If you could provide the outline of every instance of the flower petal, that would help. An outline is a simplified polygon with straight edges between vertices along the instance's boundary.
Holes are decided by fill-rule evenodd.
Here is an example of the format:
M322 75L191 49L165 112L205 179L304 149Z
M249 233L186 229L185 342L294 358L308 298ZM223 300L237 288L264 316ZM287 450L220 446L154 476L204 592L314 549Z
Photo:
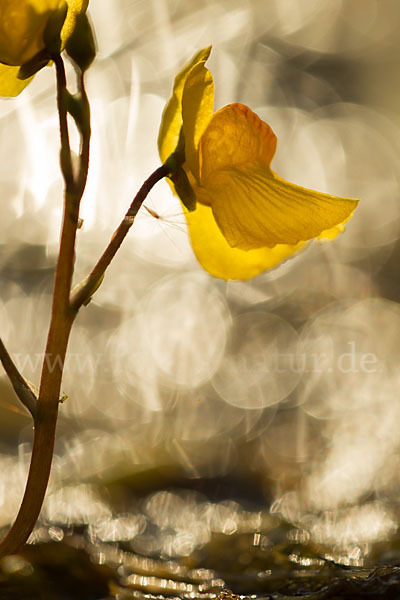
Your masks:
M356 201L321 194L290 183L256 166L215 172L213 180L207 184L206 193L216 221L226 239L231 246L246 250L285 243L293 245L316 237L346 220L351 216L356 206ZM204 202L205 191L197 193L198 202Z
M205 68L205 63L201 62L191 69L187 77L184 87L182 101L183 128L185 140L185 153L187 168L192 172L197 180L199 176L199 165L198 148L200 139L208 125L212 117L214 100L214 84L212 76L209 70Z
M66 18L63 26L61 32L61 39L64 47L66 41L70 36L74 28L77 15L86 11L88 7L89 0L66 0L68 6L68 10Z
M275 153L277 141L274 131L246 106L239 104L230 104L215 113L199 144L199 152L201 156L201 179L206 180L214 171L256 162L262 164L268 169Z
M0 7L0 62L9 65L17 66L26 63L44 48L43 37L43 33L51 13L59 9L63 4L65 0L20 0L17 2L14 0L2 0Z
M163 163L167 158L176 149L182 124L182 99L183 91L186 79L192 68L199 63L207 60L211 51L211 46L197 52L195 55L176 76L174 83L172 96L167 103L164 109L161 122L158 139L158 145L160 157Z
M20 67L18 66L9 66L0 64L0 96L9 97L13 97L18 96L31 80L31 78L25 80L21 80L17 77Z
M240 105L229 105L214 115L200 142L201 167L201 183L197 195L198 202L208 205L212 208L214 218L230 246L243 250L247 250L284 244L294 245L314 238L349 219L358 204L357 200L336 197L306 189L283 180L271 171L269 165L275 149L275 137L270 128L249 109Z
M214 219L212 210L208 207L198 203L195 212L185 212L192 248L201 266L213 276L223 279L247 280L268 269L275 267L305 246L303 243L296 246L284 245L277 245L273 248L263 248L246 251L230 247L227 241L219 229Z

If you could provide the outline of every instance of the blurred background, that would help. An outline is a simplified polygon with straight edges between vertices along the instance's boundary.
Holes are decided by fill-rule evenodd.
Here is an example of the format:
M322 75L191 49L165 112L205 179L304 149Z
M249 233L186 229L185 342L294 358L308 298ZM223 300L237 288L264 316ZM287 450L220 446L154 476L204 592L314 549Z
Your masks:
M132 0L91 0L89 12L97 35L98 56L87 76L93 123L92 151L89 178L82 206L83 226L78 235L76 282L85 276L103 249L142 182L159 164L156 143L161 114L177 71L200 47L214 45L208 64L216 85L216 109L234 101L247 104L274 129L279 141L272 167L279 175L298 184L336 195L361 198L360 204L345 233L332 243L312 243L305 251L278 268L247 282L221 282L204 273L192 254L179 206L165 182L159 183L145 203L158 218L144 208L91 304L82 310L73 329L62 388L68 398L61 407L53 471L42 523L91 523L103 540L128 535L134 551L180 557L205 543L211 531L234 532L240 527L239 507L247 506L274 513L303 528L314 540L348 548L347 560L360 565L370 542L385 539L397 529L396 502L399 492L400 286L398 276L400 217L399 190L399 3L395 0ZM45 68L16 100L1 100L0 177L2 208L0 223L0 334L27 379L38 385L47 332L62 205L62 183L58 166L58 130L53 69ZM18 403L5 376L0 373L0 526L6 526L15 516L24 487L32 440L32 423ZM132 516L132 505L139 496L144 498L140 515ZM130 504L120 490L131 489ZM123 508L131 517L114 517ZM63 534L53 528L53 538Z

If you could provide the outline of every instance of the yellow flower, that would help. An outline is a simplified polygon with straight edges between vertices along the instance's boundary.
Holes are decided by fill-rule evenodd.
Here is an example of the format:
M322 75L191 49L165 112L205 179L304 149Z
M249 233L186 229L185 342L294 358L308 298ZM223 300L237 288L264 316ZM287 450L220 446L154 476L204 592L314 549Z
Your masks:
M22 81L18 79L19 67L32 59L40 52L45 49L43 34L51 16L60 11L67 5L67 15L61 31L61 38L63 45L72 32L77 14L86 11L89 0L1 0L0 7L0 96L17 96L29 82L30 79Z
M204 66L212 48L200 50L176 77L172 96L164 110L158 141L161 160L165 161L176 148L182 127L185 143L185 160L183 167L195 194L197 202L195 210L189 211L184 207L191 243L196 256L203 268L215 276L224 279L248 279L278 264L301 248L312 238L334 238L343 229L343 225L352 215L359 200L336 197L306 189L286 181L271 171L270 164L276 150L276 137L271 128L246 106L239 104L230 104L213 114L214 83L211 74Z

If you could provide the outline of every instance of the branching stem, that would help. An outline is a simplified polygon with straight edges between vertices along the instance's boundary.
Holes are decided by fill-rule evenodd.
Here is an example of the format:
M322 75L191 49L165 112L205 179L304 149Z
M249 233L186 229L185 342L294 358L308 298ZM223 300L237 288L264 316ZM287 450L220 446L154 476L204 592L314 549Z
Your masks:
M57 99L61 144L60 163L65 183L64 210L59 251L54 283L52 311L38 398L33 394L32 403L23 396L29 386L16 367L0 339L0 359L20 399L34 416L35 432L30 467L24 495L18 515L9 532L0 545L0 557L17 552L27 540L33 529L41 510L50 474L53 453L60 392L64 364L71 327L81 306L88 303L134 222L136 216L143 202L154 185L163 178L174 173L182 161L172 154L166 162L152 173L139 190L107 247L87 278L71 292L76 236L79 220L79 206L86 184L89 162L90 138L90 109L84 83L83 73L78 68L78 80L81 120L74 119L81 135L78 173L74 175L68 128L68 93L64 65L61 55L53 56L57 77Z

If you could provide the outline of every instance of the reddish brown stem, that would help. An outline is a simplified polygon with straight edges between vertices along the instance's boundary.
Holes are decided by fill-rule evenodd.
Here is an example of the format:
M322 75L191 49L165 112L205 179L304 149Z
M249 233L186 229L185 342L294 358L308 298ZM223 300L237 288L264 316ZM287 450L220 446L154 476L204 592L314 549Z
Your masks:
M57 74L57 94L61 141L61 166L65 182L64 212L61 233L60 246L55 277L51 320L43 365L35 422L34 440L29 473L24 495L18 515L5 539L0 544L0 556L17 552L27 540L32 531L40 512L47 487L52 460L61 383L64 363L70 331L76 314L70 307L69 300L73 271L75 242L79 216L79 206L84 187L81 180L78 191L73 175L67 123L67 111L65 102L66 84L64 66L61 57L54 58Z
M170 174L171 169L169 165L164 164L156 169L143 184L134 198L128 211L113 235L107 247L87 278L72 291L70 302L71 307L74 311L78 311L83 304L87 303L93 293L97 288L106 270L113 259L134 222L136 216L148 194L155 184L162 179Z
M70 332L75 314L71 309L68 301L71 282L76 231L78 219L78 203L66 197L59 256L55 279L51 322L46 349L46 354L43 366L35 423L34 441L28 478L22 503L16 519L6 538L0 543L0 556L17 552L27 540L32 531L40 512L47 487L52 460L63 366Z

